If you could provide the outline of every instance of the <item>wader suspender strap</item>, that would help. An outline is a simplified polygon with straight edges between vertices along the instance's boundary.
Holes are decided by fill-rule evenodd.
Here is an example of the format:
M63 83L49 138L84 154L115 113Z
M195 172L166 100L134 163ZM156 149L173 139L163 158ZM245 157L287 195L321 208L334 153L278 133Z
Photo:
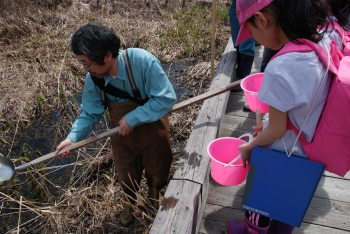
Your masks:
M124 99L128 99L141 105L145 104L148 100L149 99L141 99L141 97L140 93L135 84L134 78L132 74L131 68L128 57L126 49L123 55L123 56L125 64L125 67L127 71L129 81L131 85L133 94L134 94L134 97L132 96L128 93L124 91L109 84L108 83L105 87L105 82L104 77L100 79L94 76L91 76L92 79L96 86L100 87L103 104L104 109L107 109L108 105L107 101L106 94L107 93L113 96Z
M123 52L123 57L125 62L125 66L128 76L128 78L132 88L132 91L134 95L138 100L142 100L141 97L140 91L139 90L136 86L133 74L131 68L129 59L127 50L126 48L124 54Z

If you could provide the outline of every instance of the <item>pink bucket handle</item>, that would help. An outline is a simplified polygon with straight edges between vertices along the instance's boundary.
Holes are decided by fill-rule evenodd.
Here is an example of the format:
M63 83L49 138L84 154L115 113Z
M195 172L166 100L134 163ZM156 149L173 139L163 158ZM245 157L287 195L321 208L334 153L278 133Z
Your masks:
M241 139L245 137L249 137L248 143L249 141L250 143L253 139L253 135L250 133L246 133L237 138Z
M251 142L253 139L253 135L250 133L246 133L237 138L240 139L241 139L245 137L249 137L249 141L247 142ZM241 155L240 153L239 155L230 162L228 164L224 165L224 169L225 168L233 164L240 159Z

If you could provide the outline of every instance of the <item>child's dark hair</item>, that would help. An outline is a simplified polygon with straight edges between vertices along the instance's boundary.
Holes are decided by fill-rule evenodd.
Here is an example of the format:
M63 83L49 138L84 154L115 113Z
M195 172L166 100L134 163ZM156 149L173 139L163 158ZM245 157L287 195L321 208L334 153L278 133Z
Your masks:
M120 45L120 41L119 37L115 34L114 30L101 25L87 24L78 29L71 38L70 42L72 51L77 55L85 54L90 60L102 65L104 64L104 58L108 52L112 52L112 57L117 57L119 52Z
M337 18L339 25L341 25L345 30L345 26L348 22L349 17L350 13L350 0L327 0L329 6L331 11L331 14Z
M276 26L280 26L290 41L295 43L299 43L298 38L302 38L310 40L316 43L320 41L323 37L325 30L319 31L317 27L321 26L327 30L327 4L320 0L275 0L269 5L260 11L269 13L274 16L276 22ZM255 25L253 15L248 21L253 25Z

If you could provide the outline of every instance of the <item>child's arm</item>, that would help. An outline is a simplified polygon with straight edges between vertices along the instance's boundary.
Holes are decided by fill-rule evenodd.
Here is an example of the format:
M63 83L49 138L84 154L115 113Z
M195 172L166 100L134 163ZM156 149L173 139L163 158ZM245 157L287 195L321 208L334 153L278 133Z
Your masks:
M254 137L255 137L262 131L263 127L262 118L261 113L259 109L257 109L256 112L256 126L253 126L254 131L253 136Z
M269 123L267 127L250 142L246 144L241 145L239 148L241 155L243 163L243 167L246 167L246 162L250 160L253 147L256 146L264 146L272 143L276 140L284 136L285 132L286 132L287 116L287 112L282 112L275 108L271 106L269 106Z

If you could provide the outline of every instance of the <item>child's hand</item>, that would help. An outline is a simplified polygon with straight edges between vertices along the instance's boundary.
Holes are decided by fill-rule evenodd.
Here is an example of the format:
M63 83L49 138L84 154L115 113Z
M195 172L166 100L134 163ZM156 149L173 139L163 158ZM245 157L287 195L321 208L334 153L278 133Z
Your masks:
M263 123L262 123L258 126L253 126L253 130L254 130L253 136L254 138L262 131L263 127Z
M246 168L246 165L249 164L252 152L252 148L250 144L248 143L246 144L244 144L238 147L239 151L241 152L241 156L243 165L243 168Z

